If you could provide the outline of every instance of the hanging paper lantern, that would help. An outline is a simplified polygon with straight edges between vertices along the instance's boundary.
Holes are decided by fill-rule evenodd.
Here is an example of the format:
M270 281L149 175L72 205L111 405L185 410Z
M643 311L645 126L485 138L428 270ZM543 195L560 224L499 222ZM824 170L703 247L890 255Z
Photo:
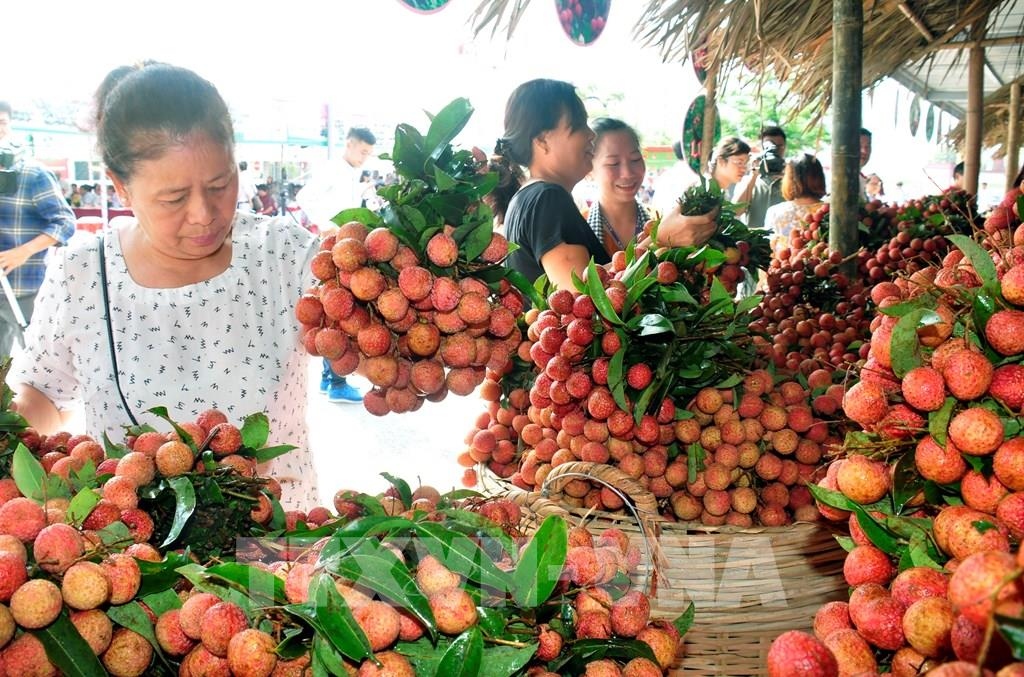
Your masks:
M555 0L555 5L561 25L567 36L576 44L585 46L593 43L601 34L607 22L611 0Z
M926 140L930 142L932 139L935 128L935 106L929 105L925 123L925 132Z
M703 173L703 169L700 164L702 147L706 99L705 94L700 94L692 102L687 112L684 123L682 138L682 148L688 163L693 170L699 174ZM717 143L721 136L721 123L720 119L716 113L715 118L714 143Z
M407 8L420 13L432 13L442 9L448 4L449 0L399 0L400 3Z
M912 101L910 109L910 132L912 137L916 135L920 122L921 114L919 97L915 95Z

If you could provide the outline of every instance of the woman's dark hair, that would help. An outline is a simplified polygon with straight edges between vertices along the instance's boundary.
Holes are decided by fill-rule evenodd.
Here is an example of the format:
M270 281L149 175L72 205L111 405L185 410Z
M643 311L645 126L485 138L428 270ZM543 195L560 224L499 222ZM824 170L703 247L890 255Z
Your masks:
M716 165L719 160L728 160L730 157L742 155L749 155L751 151L750 145L738 137L724 137L715 147L709 159L709 171L713 172Z
M535 79L519 85L511 94L506 105L503 136L496 142L492 165L499 173L499 186L491 193L489 201L498 219L502 222L509 202L522 183L522 173L519 167L531 165L533 157L533 140L543 133L557 128L563 117L567 117L570 128L575 131L587 126L587 114L582 101L570 83L549 79Z
M781 192L783 197L786 201L802 197L813 197L818 200L826 194L826 186L824 173L821 163L812 154L804 153L797 159L787 162L782 182Z
M145 62L135 66L122 66L110 72L101 84L95 95L95 117L98 145L102 158L108 169L122 180L129 180L139 162L160 157L171 146L183 143L190 134L201 133L233 152L234 148L234 131L226 103L212 84L190 70L161 63Z
M640 139L635 129L619 119L604 117L593 120L591 127L596 136L594 141L595 149L605 134L622 131L627 133L631 138L638 150L640 147Z

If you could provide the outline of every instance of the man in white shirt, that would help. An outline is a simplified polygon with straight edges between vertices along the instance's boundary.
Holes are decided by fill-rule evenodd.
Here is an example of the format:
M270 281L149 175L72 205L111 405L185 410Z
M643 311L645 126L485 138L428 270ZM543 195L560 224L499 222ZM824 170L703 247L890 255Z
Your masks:
M258 211L254 198L258 198L257 190L255 181L247 169L248 166L246 161L241 161L238 163L239 171L239 176L237 206L239 210L249 213Z
M681 142L677 141L672 144L673 151L677 159L676 163L664 171L654 182L653 206L663 216L673 208L686 189L698 183L698 176L683 157Z
M351 128L347 133L345 150L341 161L330 163L317 170L296 196L296 200L322 236L338 227L330 220L344 209L362 206L361 168L372 152L376 139L368 128ZM335 375L331 370L329 361L324 359L320 390L328 396L329 401L337 403L357 403L362 401L362 394L342 377Z

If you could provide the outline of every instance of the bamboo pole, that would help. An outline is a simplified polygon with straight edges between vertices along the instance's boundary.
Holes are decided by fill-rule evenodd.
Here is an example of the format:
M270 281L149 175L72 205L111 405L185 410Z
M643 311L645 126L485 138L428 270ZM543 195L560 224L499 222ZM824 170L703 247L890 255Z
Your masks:
M860 146L863 33L863 3L859 0L833 0L833 37L834 41L832 94L833 106L832 187L829 236L829 248L846 256L856 251L858 242L857 231L860 195Z
M978 194L983 124L984 72L985 49L980 42L984 37L988 15L986 14L972 26L971 37L976 43L968 52L968 99L966 111L964 188L969 193Z
M1021 93L1021 84L1019 80L1012 83L1010 87L1010 102L1006 143L1006 191L1011 190L1019 168L1020 127Z
M719 69L717 57L708 66L705 83L706 88L701 151L701 173L707 170L710 156L714 146L714 134L717 118L716 102L717 88L717 78Z

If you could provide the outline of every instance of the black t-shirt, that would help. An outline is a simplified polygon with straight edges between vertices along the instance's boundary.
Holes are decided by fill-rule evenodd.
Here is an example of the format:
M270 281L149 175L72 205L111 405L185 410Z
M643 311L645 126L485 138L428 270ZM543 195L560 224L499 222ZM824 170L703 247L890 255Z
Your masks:
M540 262L543 255L562 243L584 246L598 264L608 263L611 259L604 247L594 234L574 203L570 194L561 186L547 182L535 182L521 188L511 200L505 216L506 238L521 247L508 256L508 266L521 273L532 282L545 272Z

